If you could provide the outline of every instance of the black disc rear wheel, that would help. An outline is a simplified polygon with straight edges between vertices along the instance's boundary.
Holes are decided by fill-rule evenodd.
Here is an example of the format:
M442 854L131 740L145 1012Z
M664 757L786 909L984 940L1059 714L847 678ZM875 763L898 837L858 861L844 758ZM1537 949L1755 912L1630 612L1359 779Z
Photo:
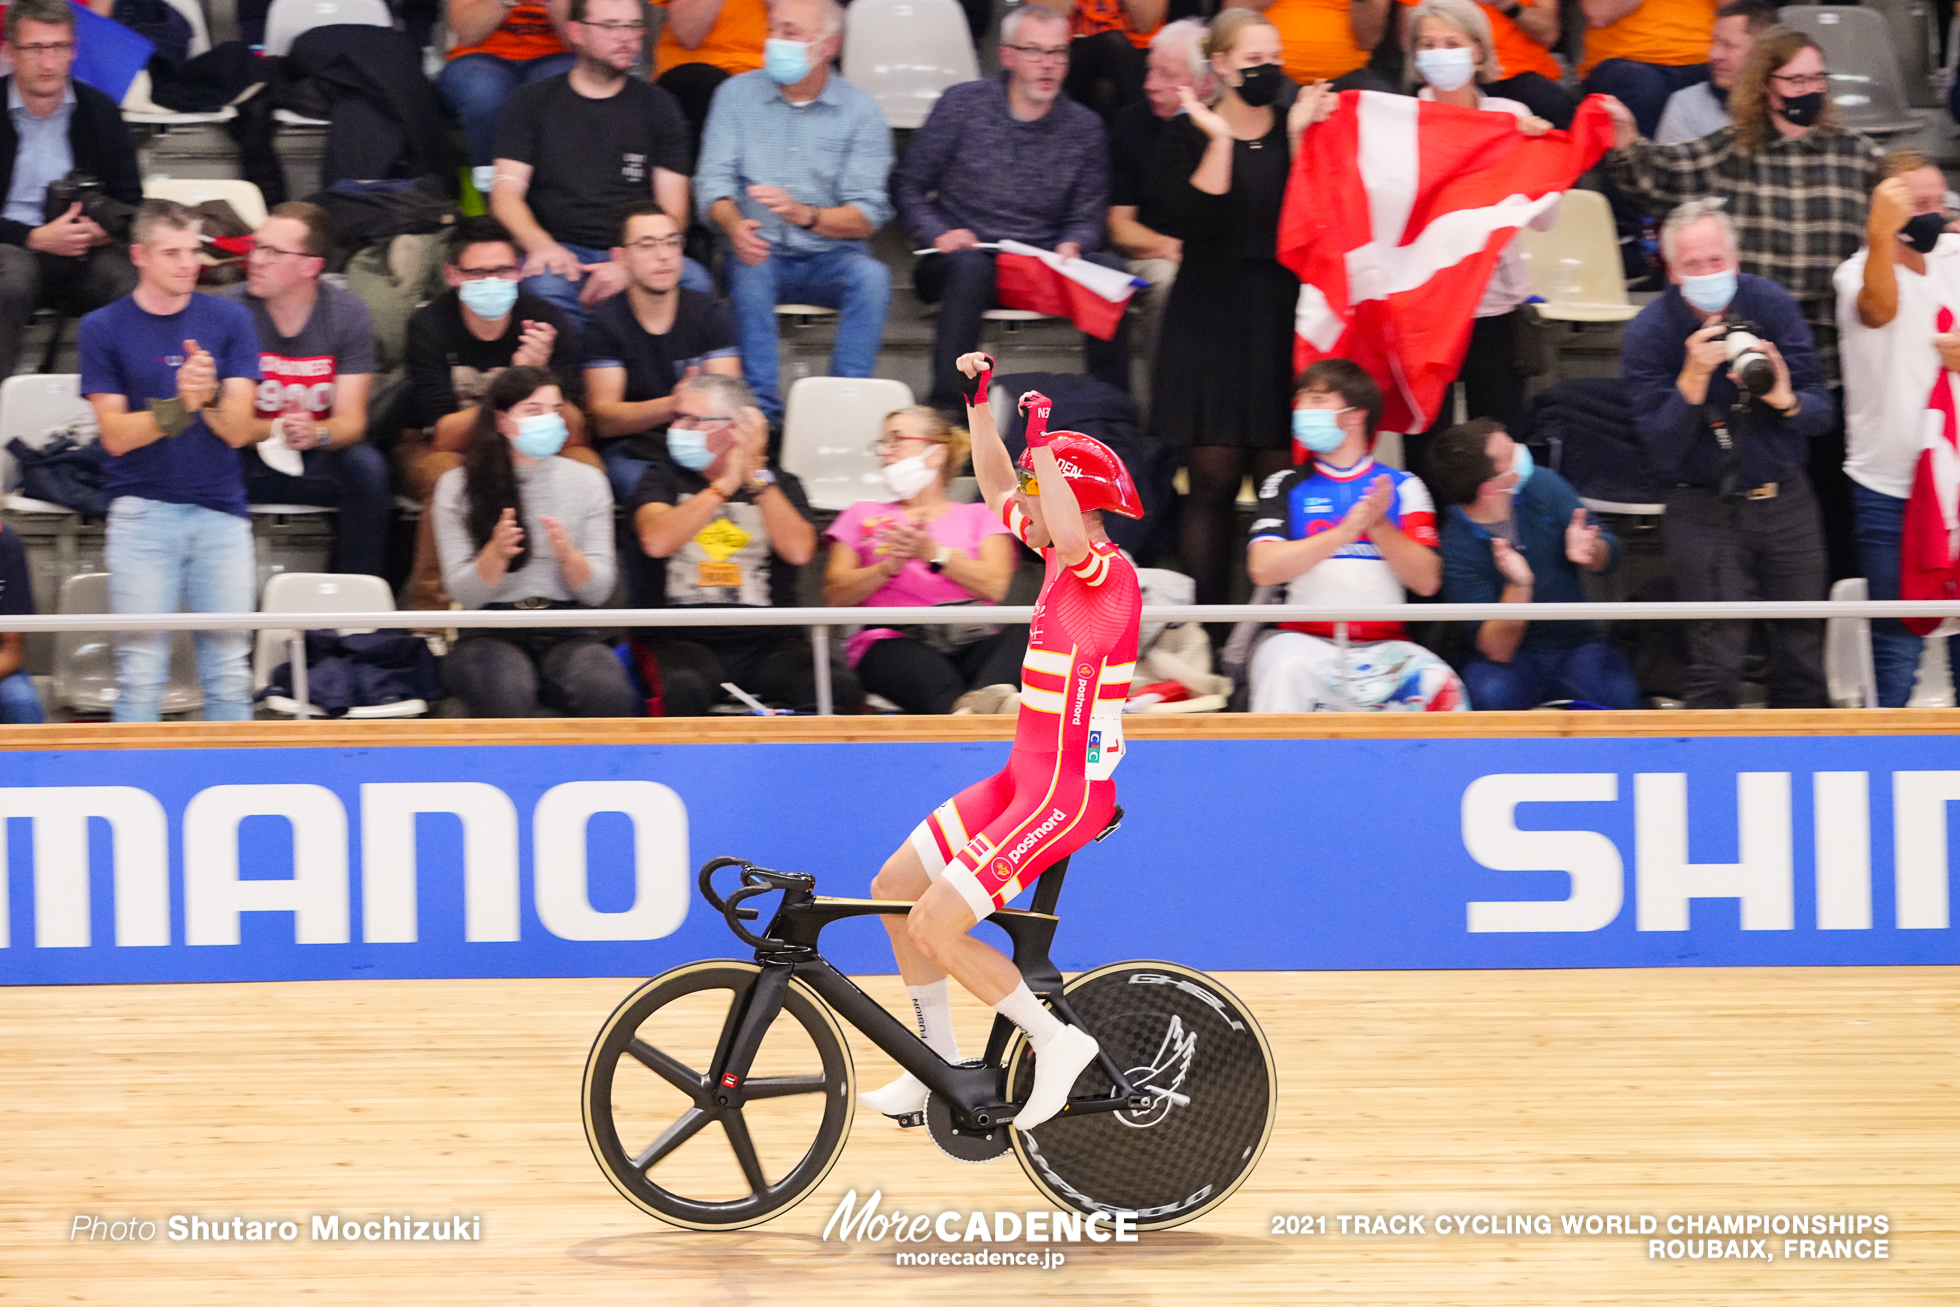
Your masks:
M1249 1176L1269 1140L1276 1113L1276 1081L1270 1048L1256 1020L1239 999L1203 973L1173 963L1133 961L1113 964L1082 975L1064 987L1064 999L1136 1087L1155 1086L1190 1097L1187 1106L1163 1098L1143 1110L1060 1116L1029 1132L1011 1131L1015 1154L1033 1183L1056 1204L1085 1212L1135 1212L1138 1230L1164 1229L1192 1220L1222 1203ZM1024 1101L1033 1083L1034 1056L1021 1035L1008 1050L1007 1098ZM1107 1093L1113 1084L1097 1062L1078 1077L1071 1098Z
M603 1025L588 1059L583 1094L585 1129L595 1158L615 1188L631 1202L664 1221L692 1229L734 1229L762 1222L796 1205L820 1184L843 1151L850 1127L855 1093L854 1071L842 1030L828 1006L798 980L790 982L782 1009L765 1033L736 1105L721 1106L708 1073L731 1039L760 968L750 962L718 961L684 965L655 978L629 996Z

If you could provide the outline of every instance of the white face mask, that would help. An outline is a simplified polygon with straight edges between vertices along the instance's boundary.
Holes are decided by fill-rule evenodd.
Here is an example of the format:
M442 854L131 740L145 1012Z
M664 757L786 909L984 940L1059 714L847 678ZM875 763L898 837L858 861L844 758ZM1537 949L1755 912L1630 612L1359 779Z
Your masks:
M937 477L937 469L928 466L924 455L917 455L899 460L882 468L882 475L888 490L897 500L909 500L917 495Z
M1475 72L1474 54L1470 49L1459 47L1430 49L1417 52L1415 59L1417 70L1428 84L1437 91L1446 92L1455 91L1471 81Z

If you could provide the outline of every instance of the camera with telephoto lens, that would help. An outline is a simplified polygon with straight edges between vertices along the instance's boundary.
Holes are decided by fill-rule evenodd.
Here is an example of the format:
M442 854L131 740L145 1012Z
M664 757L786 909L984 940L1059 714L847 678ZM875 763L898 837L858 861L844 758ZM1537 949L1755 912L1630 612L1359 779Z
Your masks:
M1741 388L1754 398L1760 398L1773 389L1776 383L1776 372L1774 364L1764 349L1760 331L1754 324L1739 319L1725 323L1722 338L1730 368Z
M80 216L94 221L116 241L127 242L136 208L113 197L100 180L87 172L76 170L48 184L44 199L44 221L53 221L65 215L73 204L81 204Z

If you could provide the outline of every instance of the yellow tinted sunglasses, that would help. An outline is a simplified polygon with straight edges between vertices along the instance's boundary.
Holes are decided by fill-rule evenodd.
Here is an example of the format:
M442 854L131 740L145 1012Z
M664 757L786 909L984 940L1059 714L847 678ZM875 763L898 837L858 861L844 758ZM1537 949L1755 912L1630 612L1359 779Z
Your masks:
M1017 473L1021 490L1027 495L1034 496L1040 494L1037 475L1032 469L1017 467Z

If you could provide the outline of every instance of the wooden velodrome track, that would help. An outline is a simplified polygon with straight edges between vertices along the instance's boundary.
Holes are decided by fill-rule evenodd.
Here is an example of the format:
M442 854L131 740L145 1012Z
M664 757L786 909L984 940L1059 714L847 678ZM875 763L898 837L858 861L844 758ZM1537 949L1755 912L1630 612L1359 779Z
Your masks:
M1953 967L1781 969L1229 974L1221 978L1259 1013L1280 1067L1280 1121L1259 1170L1230 1202L1194 1224L1131 1244L1069 1244L1064 1268L897 1268L894 1243L826 1244L820 1231L846 1191L882 1190L886 1210L1028 1210L1041 1204L1011 1157L974 1168L943 1158L926 1139L861 1110L843 1159L811 1200L768 1225L729 1235L661 1227L617 1197L592 1162L579 1121L578 1084L593 1031L638 978L0 988L0 1301L34 1304L517 1303L1000 1303L1008 1294L1068 1303L1641 1304L1947 1304L1960 1292L1960 992ZM468 722L5 729L0 749L202 745L549 743L693 739L992 738L1005 722L817 722L698 725ZM1650 1261L1644 1238L1623 1236L1342 1236L1339 1214L1573 1214L1814 1213L1887 1216L1890 1259L1831 1261L1754 1261ZM265 1244L70 1241L75 1217L307 1220L312 1214L481 1216L481 1241L460 1243ZM1466 715L1465 734L1945 733L1952 713ZM1436 735L1459 722L1327 718L1140 722L1133 735ZM1272 1235L1275 1215L1326 1215L1328 1235ZM956 994L963 1043L978 1048L987 1014ZM882 1084L890 1062L854 1037L859 1079ZM895 977L865 981L888 1006L904 1005Z

